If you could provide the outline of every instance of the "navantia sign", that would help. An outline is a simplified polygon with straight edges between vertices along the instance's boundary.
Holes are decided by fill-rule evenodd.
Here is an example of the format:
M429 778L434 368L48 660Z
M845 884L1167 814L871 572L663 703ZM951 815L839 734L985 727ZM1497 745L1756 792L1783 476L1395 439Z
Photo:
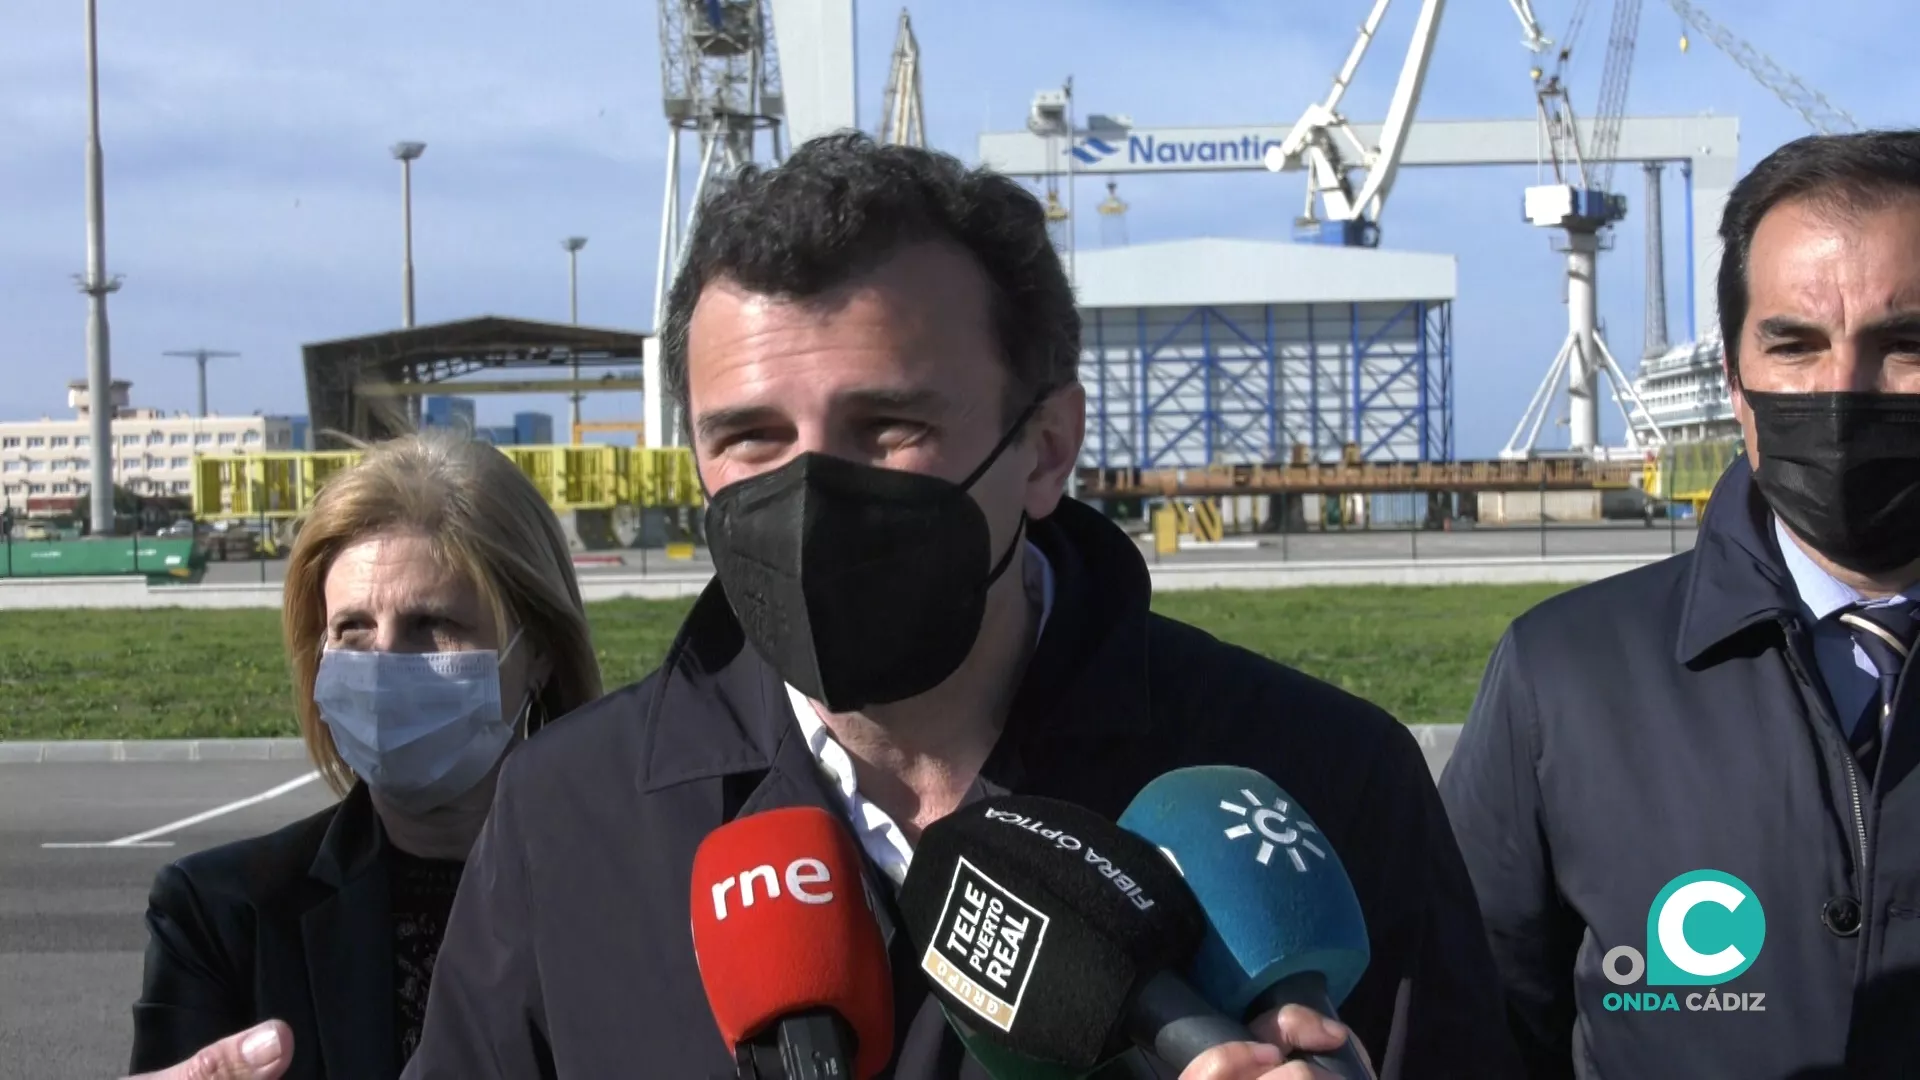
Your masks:
M1273 126L1219 128L1112 128L1082 132L1070 141L1064 138L1046 139L1028 132L984 133L979 138L978 148L982 163L998 171L1014 175L1035 175L1066 172L1089 173L1195 172L1239 170L1265 170L1264 157L1268 148L1280 145L1288 135L1288 128Z

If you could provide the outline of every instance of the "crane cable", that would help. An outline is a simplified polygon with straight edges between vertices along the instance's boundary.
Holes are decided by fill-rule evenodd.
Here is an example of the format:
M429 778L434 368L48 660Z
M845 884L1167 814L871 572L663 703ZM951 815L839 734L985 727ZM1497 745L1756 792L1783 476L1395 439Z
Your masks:
M1615 0L1613 18L1595 115L1594 143L1590 157L1596 164L1596 186L1602 191L1612 191L1611 183L1625 107L1638 30L1642 0Z

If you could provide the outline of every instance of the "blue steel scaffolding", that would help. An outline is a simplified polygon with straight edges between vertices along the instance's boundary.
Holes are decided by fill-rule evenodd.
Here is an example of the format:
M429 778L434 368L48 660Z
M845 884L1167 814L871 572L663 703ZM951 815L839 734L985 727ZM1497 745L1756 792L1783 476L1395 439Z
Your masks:
M1088 394L1089 430L1080 463L1087 466L1142 468L1285 462L1299 446L1311 460L1335 460L1353 443L1367 461L1441 461L1454 459L1451 302L1429 301L1085 309L1081 377Z

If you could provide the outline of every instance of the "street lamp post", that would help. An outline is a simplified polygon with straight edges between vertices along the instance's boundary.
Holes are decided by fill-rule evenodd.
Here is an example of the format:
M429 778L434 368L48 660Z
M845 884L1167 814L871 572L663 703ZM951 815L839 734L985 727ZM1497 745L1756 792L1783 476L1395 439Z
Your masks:
M113 409L111 393L110 348L106 296L119 288L120 281L106 272L102 146L101 142L97 45L97 0L87 0L85 8L89 122L89 137L86 159L87 243L87 271L79 286L89 298L88 347L89 414L93 452L90 471L90 525L92 535L105 536L115 532L111 458Z
M169 357L196 359L198 368L198 416L205 419L208 415L207 363L210 359L237 358L240 353L200 348L202 349L169 351L162 354Z
M422 142L400 142L392 146L391 154L402 163L403 191L403 327L410 328L415 325L414 308L414 278L411 219L411 163L422 155L426 147Z
M568 253L569 269L569 300L570 322L575 325L579 324L578 307L578 252L587 244L587 237L573 236L562 240L562 247ZM578 387L579 377L579 366L577 356L571 360L571 377L576 386L571 397L571 440L578 444L580 432L582 395Z
M403 181L403 328L412 328L415 324L414 277L411 218L411 163L422 155L426 147L425 143L414 141L404 141L395 144L390 148L393 157L401 162ZM407 409L411 423L417 428L420 421L421 400L415 394L407 399Z

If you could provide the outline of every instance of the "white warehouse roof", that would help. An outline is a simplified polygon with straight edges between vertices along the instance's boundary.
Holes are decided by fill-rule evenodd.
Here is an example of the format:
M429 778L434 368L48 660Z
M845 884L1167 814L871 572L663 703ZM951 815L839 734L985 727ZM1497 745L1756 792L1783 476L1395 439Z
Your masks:
M1216 238L1200 238L1102 249L1080 249L1075 255L1076 292L1082 309L1323 303L1437 301L1454 299L1457 293L1455 256L1302 243Z

